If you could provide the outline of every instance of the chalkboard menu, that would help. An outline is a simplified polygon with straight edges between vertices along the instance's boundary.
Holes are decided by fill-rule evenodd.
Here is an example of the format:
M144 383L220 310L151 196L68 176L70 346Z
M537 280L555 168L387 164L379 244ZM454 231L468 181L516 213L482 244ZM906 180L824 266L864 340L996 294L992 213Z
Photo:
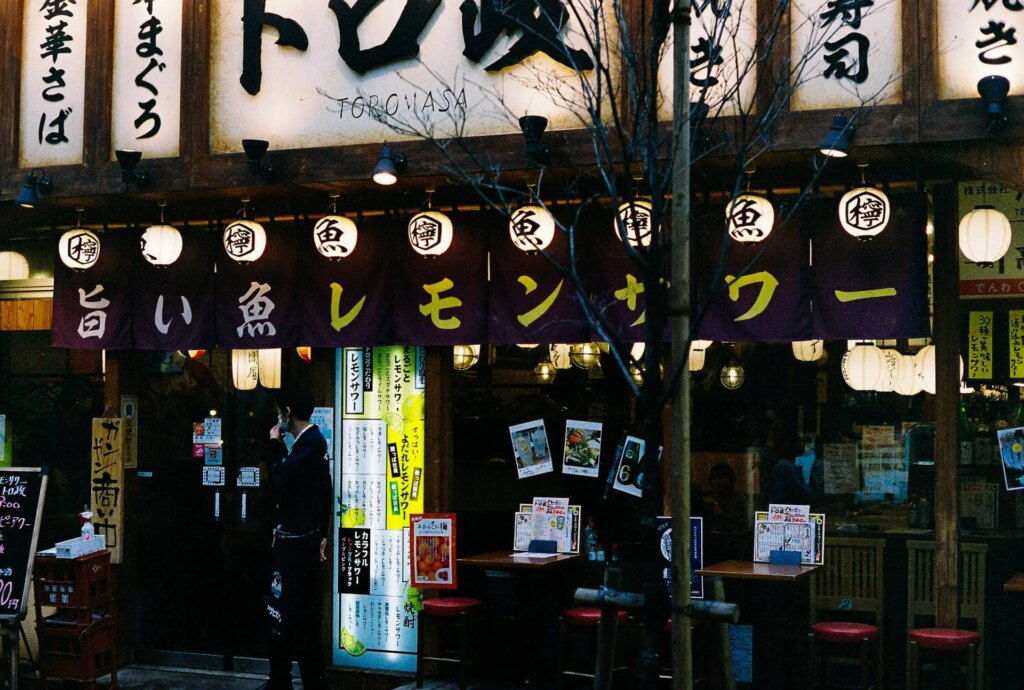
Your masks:
M47 477L44 468L0 468L0 619L24 619L27 609L28 595L46 489Z

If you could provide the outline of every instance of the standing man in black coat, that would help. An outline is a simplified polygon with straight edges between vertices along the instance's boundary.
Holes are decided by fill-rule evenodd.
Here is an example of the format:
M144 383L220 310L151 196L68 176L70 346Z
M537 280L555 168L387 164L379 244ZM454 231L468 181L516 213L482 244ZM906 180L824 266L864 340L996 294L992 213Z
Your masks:
M326 441L319 429L309 421L314 408L313 396L305 389L292 387L282 391L277 402L278 423L269 431L276 458L268 471L276 508L274 538L272 549L274 567L268 611L271 625L270 674L267 690L292 690L291 669L293 658L298 661L304 690L327 690L321 640L323 620L321 573L326 559L327 534L331 524L333 494ZM293 434L295 440L289 453L283 439L285 432Z

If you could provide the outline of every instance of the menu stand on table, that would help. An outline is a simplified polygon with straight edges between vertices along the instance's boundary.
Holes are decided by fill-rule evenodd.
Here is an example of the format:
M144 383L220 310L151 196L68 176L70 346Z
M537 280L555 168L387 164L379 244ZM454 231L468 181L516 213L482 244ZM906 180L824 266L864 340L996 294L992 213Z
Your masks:
M114 622L113 599L109 551L103 550L72 559L60 559L49 556L37 556L35 561L34 592L40 667L43 679L56 678L81 682L86 690L95 690L97 679L111 674L111 690L117 690L116 632ZM42 608L56 607L54 614L44 617Z

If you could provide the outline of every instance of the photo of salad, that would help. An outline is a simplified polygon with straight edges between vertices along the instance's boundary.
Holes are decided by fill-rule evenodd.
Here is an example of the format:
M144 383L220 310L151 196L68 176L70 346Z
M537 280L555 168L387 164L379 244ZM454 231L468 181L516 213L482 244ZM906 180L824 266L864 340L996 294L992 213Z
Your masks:
M567 420L563 453L563 473L575 475L597 477L600 463L602 424L578 420Z

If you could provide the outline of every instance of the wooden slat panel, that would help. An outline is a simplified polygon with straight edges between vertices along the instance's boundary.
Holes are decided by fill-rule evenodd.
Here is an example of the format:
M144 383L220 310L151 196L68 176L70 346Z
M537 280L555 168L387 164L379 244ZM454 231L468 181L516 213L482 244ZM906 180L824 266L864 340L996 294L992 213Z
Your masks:
M20 106L21 58L23 26L22 19L23 0L7 0L0 4L0 74L5 75L0 81L0 171L6 171L14 167L17 159L18 118Z
M95 177L96 172L114 167L110 164L111 149L112 75L113 69L114 13L115 4L109 0L89 0L87 20L86 69L87 88L85 101L83 162L86 168L91 168Z
M208 156L210 127L210 66L211 36L209 0L189 0L184 5L183 36L180 148L181 156L188 161Z
M0 331L50 330L52 319L52 301L48 299L37 299L33 300L6 300L0 301Z

